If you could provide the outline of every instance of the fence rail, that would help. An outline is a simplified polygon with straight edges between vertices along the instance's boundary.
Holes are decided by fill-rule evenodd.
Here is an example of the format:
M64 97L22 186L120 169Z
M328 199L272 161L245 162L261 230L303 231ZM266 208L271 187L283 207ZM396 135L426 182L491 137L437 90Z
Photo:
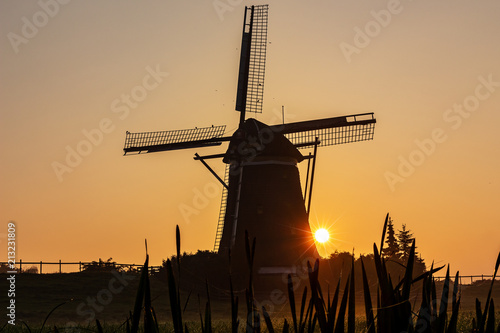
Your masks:
M474 282L487 280L493 278L493 275L486 275L482 274L480 275L469 275L459 276L459 284L462 285L473 284ZM445 279L445 276L436 276L438 277L434 277L438 282ZM500 280L500 276L496 276L495 281ZM454 280L454 276L450 276L450 280ZM470 283L466 283L469 281L470 279Z
M60 259L58 262L36 261L31 261L29 262L20 260L14 263L18 268L18 272L23 272L23 265L28 266L26 265L34 266L38 268L38 273L43 275L43 267L46 265L58 265L59 271L58 273L63 273L62 268L63 265L71 265L75 266L78 265L78 271L81 272L85 269L86 266L90 266L95 265L94 267L99 268L112 268L116 269L125 268L141 270L143 266L142 264L122 264L113 262L101 261L102 260L97 261L83 262L85 261L71 262L62 262ZM157 272L160 270L161 266L148 266L150 273ZM0 262L0 266L4 267L10 263L7 262Z
M78 271L81 272L87 266L95 265L96 268L111 268L118 269L122 268L137 269L139 272L143 266L142 264L122 264L113 262L101 261L103 260L87 262L82 261L74 262L63 262L60 260L57 262L50 262L38 261L28 262L20 260L14 263L18 266L18 272L23 272L23 265L29 265L38 267L38 273L43 275L43 267L46 265L58 265L59 271L58 273L62 273L62 265L78 265ZM472 284L477 281L492 279L494 275L486 275L483 274L479 275L463 275L459 276L459 284L463 285ZM150 273L158 272L162 266L149 266ZM446 276L435 276L434 278L438 281L444 280ZM9 262L0 262L0 266L5 267ZM495 280L500 280L498 275ZM449 277L453 280L454 276Z

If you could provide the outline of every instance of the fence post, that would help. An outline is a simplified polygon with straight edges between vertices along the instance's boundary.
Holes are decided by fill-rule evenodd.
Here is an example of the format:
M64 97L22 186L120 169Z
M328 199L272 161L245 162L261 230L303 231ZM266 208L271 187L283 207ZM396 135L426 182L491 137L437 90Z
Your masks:
M42 274L42 261L40 261L40 274Z
M79 272L81 272L81 269L82 263L83 262L79 261Z
M63 273L62 272L62 268L61 270L62 266L61 259L59 259L59 274Z
M22 271L22 259L20 259L19 262L19 269L21 273Z

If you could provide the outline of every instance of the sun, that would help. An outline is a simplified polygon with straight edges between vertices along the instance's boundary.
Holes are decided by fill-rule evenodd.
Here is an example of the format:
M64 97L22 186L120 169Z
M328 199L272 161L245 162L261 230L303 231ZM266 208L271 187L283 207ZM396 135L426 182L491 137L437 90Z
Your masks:
M324 243L328 241L329 237L329 233L326 229L322 228L321 228L317 230L316 231L314 235L316 241L320 243Z

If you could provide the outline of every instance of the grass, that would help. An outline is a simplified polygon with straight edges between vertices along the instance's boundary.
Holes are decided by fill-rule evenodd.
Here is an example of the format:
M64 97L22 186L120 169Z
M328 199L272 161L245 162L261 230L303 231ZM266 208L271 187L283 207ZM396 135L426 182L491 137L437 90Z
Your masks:
M459 314L457 326L457 332L469 333L472 329L472 319L475 318L475 313L466 311ZM40 331L41 326L31 325L30 332L26 326L17 324L15 327L10 325L4 327L1 333L34 333ZM212 324L213 332L218 332L222 333L231 332L231 320L229 318L225 319L213 320ZM115 323L107 324L102 324L103 332L108 333L125 332L125 326L120 323ZM366 327L366 321L364 316L360 315L355 317L356 325L355 333L362 333L367 332ZM96 324L92 323L91 325L78 325L71 331L75 333L78 332L84 333L89 332L97 332ZM190 332L195 333L202 333L199 319L197 320L187 320L185 322ZM171 333L175 333L172 322L163 322L159 324L159 332ZM281 331L284 323L284 318L272 319L275 330ZM69 332L72 330L65 329L63 325L55 325L59 332ZM44 328L44 332L54 332L54 325L49 325ZM500 325L500 311L496 311L496 324ZM138 332L143 332L142 326ZM261 332L268 332L265 328ZM289 317L288 322L292 319ZM320 332L318 327L317 332Z
M412 243L403 278L397 282L393 282L391 276L388 272L385 259L381 256L389 214L387 214L383 230L380 251L374 243L374 258L378 280L377 293L374 306L363 261L362 270L365 315L364 327L368 333L385 332L408 332L449 333L457 332L461 297L458 286L458 271L452 286L448 267L440 298L437 295L437 289L433 274L445 267L433 268L414 278L413 270L415 259L415 239ZM265 306L258 310L254 294L253 279L253 267L256 243L254 238L251 243L247 232L245 232L245 244L248 267L248 286L245 291L246 315L245 332L260 332L265 326L269 332L281 331L308 332L316 331L332 333L355 333L360 325L356 321L355 282L354 259L341 296L341 281L337 282L332 300L328 291L325 298L319 279L319 259L313 264L307 262L310 287L310 297L306 287L303 289L299 313L296 307L294 285L290 274L288 277L288 296L292 318L291 325L285 317L282 327L276 328ZM133 313L129 316L132 323L131 333L138 333L138 323L142 309L144 309L144 332L159 332L159 327L149 293L148 254L146 260L140 282ZM189 328L182 319L183 309L181 305L179 284L181 280L180 255L180 234L178 226L176 229L178 281L176 281L170 260L167 260L167 274L172 321L176 333L189 332ZM482 333L500 333L500 326L496 327L494 302L491 298L494 281L500 265L500 254L499 254L483 311L480 301L476 298L476 312L472 322L472 331ZM200 308L200 327L202 332L213 332L208 282L206 282L207 299L204 316ZM231 332L238 332L240 321L238 317L238 301L234 294L230 277L231 295ZM421 280L422 294L419 308L416 312L410 301L412 287ZM447 315L451 288L451 314ZM265 323L261 325L261 315Z
M499 315L496 311L492 296L494 281L500 265L500 252L495 266L494 276L487 287L481 286L487 294L485 298L475 298L475 312L461 312L462 294L456 276L453 283L448 267L445 281L436 283L432 275L445 267L433 268L416 277L413 271L415 256L415 240L412 245L402 278L394 281L387 269L385 258L381 256L388 216L384 225L380 252L375 243L373 256L378 283L371 285L368 280L364 264L361 260L361 291L354 270L354 258L346 279L337 282L330 293L330 286L322 285L319 278L320 260L308 264L308 284L300 289L289 274L286 289L289 311L274 313L257 301L254 286L253 266L256 242L246 234L246 246L248 270L248 283L243 296L234 291L230 271L229 276L230 293L229 300L214 299L211 294L209 281L205 280L205 295L198 294L197 310L198 320L193 319L192 307L194 302L191 293L181 292L182 282L180 252L180 230L176 228L177 257L166 262L166 274L167 286L163 285L163 291L158 293L158 282L156 278L147 274L149 261L146 243L146 258L141 274L125 277L116 275L95 281L100 287L93 302L89 298L60 303L57 308L39 310L49 314L39 328L28 322L21 326L4 326L0 332L26 332L68 331L68 327L52 320L63 308L77 303L77 315L87 314L85 324L75 323L79 331L116 332L177 332L316 332L347 333L364 332L372 333L411 332L446 333L461 332L500 333ZM112 313L122 317L116 321L105 313L111 303L122 304L123 309ZM107 304L97 311L95 299ZM83 294L89 295L89 289L87 284L81 286ZM22 317L22 297L20 297L18 319ZM18 290L21 296L24 291L20 278ZM415 291L420 294L420 303L414 301ZM86 279L96 279L96 275L86 275ZM364 316L359 316L359 307L364 310ZM117 281L122 281L122 288L117 288ZM59 281L57 286L64 289L65 285ZM35 302L41 302L42 297L35 297ZM64 320L75 321L74 316ZM94 310L92 316L89 310L92 306ZM362 294L362 302L356 299ZM33 293L40 292L34 287ZM134 298L131 291L135 291ZM87 305L87 312L83 311Z

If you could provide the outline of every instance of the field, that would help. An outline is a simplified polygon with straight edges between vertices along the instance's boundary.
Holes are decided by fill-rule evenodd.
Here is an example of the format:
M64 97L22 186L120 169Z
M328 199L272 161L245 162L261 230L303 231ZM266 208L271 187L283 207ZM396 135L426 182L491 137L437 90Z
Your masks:
M54 326L64 327L70 323L75 323L85 327L89 321L94 325L94 319L98 319L105 326L116 328L125 322L127 315L133 308L140 277L138 273L124 275L108 272L97 273L35 274L17 274L16 297L17 312L16 314L17 330L22 329L21 322L26 322L29 327L40 327L46 317L53 308L62 303L68 302L55 310L50 316L46 325L49 329ZM475 307L475 297L485 303L491 280L476 281L473 285L462 285L461 315L462 325L470 325ZM152 304L155 309L159 322L165 323L166 332L172 328L167 283L163 276L151 278L151 288ZM212 297L211 301L214 330L218 327L223 331L227 331L230 324L229 315L231 309L229 297ZM274 298L274 311L270 312L271 317L275 319L278 324L283 322L283 318L291 319L288 301L286 297L286 286L283 282L282 294ZM191 323L192 328L199 327L199 307L198 295L192 294L188 303L184 318ZM362 291L356 296L357 320L364 321ZM271 290L266 293L256 293L257 300L271 300ZM0 290L6 290L7 286L6 274L0 274ZM493 288L492 299L500 299L500 288ZM200 296L202 310L207 299L203 292ZM188 292L182 292L182 299L187 300ZM2 308L7 300L2 292ZM441 282L438 286L438 295L442 286ZM240 304L242 313L244 304ZM245 297L240 294L240 300Z
M136 333L142 330L146 332L211 332L215 331L226 332L259 332L261 327L271 332L277 331L350 333L363 332L373 333L400 332L448 333L459 332L500 333L500 313L495 312L494 299L500 299L500 288L493 288L500 264L500 252L495 265L493 280L482 280L469 285L459 285L458 272L454 277L447 269L445 280L437 281L434 276L446 266L427 268L417 260L414 239L405 259L396 262L381 251L375 245L373 254L356 259L348 253L339 253L327 259L316 259L314 263L307 261L305 267L296 267L296 274L262 275L254 273L255 240L245 236L246 262L230 263L221 256L207 251L194 254L180 254L180 230L176 229L177 254L166 261L159 273L149 273L148 254L140 273L119 271L100 262L79 273L49 274L17 274L14 287L8 274L0 274L0 287L11 294L3 293L0 306L6 306L15 298L15 317L2 328L8 332L21 330L42 332L45 327L56 332L76 328L82 330ZM382 237L384 241L388 220L387 216ZM7 308L13 317L14 310Z

